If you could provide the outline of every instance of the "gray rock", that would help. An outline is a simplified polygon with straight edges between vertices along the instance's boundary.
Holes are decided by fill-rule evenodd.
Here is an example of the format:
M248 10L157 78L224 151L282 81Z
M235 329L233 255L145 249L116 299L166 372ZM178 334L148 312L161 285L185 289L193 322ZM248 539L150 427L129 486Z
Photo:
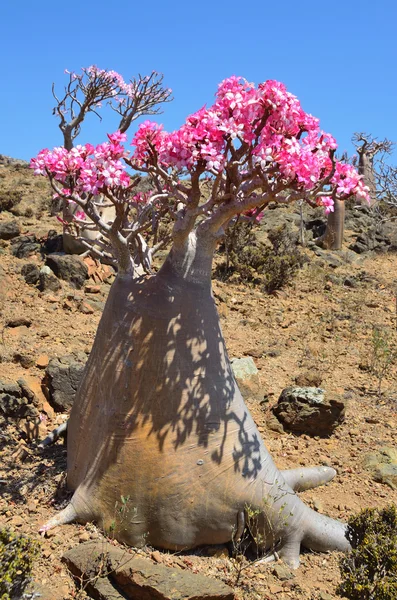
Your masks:
M47 291L56 292L62 287L59 280L50 268L45 264L39 271L39 286L40 291L47 292Z
M12 419L20 419L28 417L35 417L39 415L39 412L34 405L32 397L26 394L26 390L17 383L7 383L0 381L0 415L7 420Z
M85 282L88 277L88 267L77 255L49 254L46 260L46 264L48 265L58 278L67 281L73 286L78 289L84 287Z
M364 468L371 472L372 476L375 481L389 485L393 490L397 490L397 448L385 446L380 448L377 452L365 455L363 462Z
M272 573L275 577L281 581L285 581L293 579L295 576L287 565L283 563L278 563L280 564L276 564L273 568Z
M27 258L32 255L40 251L41 247L36 238L34 234L30 235L24 236L19 236L12 239L11 246L11 252L15 257L20 258Z
M40 272L38 266L34 263L28 263L23 266L21 270L21 274L24 278L26 283L30 285L35 285L39 282L40 276Z
M77 358L71 355L67 355L62 357L51 359L48 365L43 383L45 393L49 402L56 411L65 412L69 410L72 406L78 386L80 382L85 366L86 356Z
M334 430L344 419L346 408L346 400L340 397L332 396L327 398L324 390L320 388L310 387L288 387L282 391L277 404L272 410L282 424L285 430L297 433L323 437L329 436Z
M322 263L327 265L333 268L337 268L345 264L342 256L338 255L337 251L329 251L323 250L317 246L313 246L312 249L316 256L320 259Z
M92 597L102 600L120 600L124 599L137 600L234 600L235 596L233 590L221 581L193 573L188 570L177 569L154 563L147 559L128 554L127 551L102 542L87 542L69 550L62 558L74 576L87 585L86 590ZM95 577L98 571L98 567L101 562L106 565L103 577Z
M263 389L260 381L259 372L252 358L250 357L246 357L242 358L235 358L231 360L231 364L235 378L244 399L251 397L259 400L263 400Z
M9 240L14 238L20 235L20 228L16 220L12 221L0 223L0 239L5 240Z

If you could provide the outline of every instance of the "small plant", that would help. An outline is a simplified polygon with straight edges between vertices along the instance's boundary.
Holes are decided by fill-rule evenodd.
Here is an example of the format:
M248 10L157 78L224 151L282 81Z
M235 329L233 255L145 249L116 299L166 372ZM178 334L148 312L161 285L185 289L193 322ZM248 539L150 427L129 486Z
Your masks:
M262 285L266 293L271 293L283 287L290 282L296 273L304 264L305 258L296 245L285 225L278 227L268 233L270 245L266 245L258 241L252 231L252 222L237 222L234 227L226 234L224 246L226 256L224 265L219 269L227 276L233 272L238 273L241 281Z
M392 505L382 510L366 509L350 519L348 523L348 537L353 549L349 554L341 559L340 566L342 581L338 589L338 593L351 600L397 600L397 507Z
M372 341L369 368L370 372L377 378L377 391L378 397L381 397L382 391L382 384L390 368L397 358L397 345L393 337L392 333L378 326L374 326L372 333Z
M0 529L0 596L1 600L10 600L21 597L23 591L29 581L29 575L31 571L34 560L38 556L39 548L38 542L24 536L18 536L6 529Z
M21 193L15 190L9 191L0 191L0 211L9 211L17 205L21 201L22 197Z

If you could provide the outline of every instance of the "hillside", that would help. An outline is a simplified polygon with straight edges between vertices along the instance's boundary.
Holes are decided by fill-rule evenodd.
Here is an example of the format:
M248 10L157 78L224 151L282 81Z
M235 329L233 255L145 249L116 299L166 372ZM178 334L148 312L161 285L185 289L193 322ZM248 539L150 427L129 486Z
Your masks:
M267 446L279 468L318 464L333 466L339 473L329 485L301 494L305 501L317 510L344 521L363 507L382 507L397 501L397 478L388 484L375 481L364 465L364 457L384 447L397 448L397 360L385 360L397 351L397 318L396 307L397 279L397 226L388 223L377 236L367 236L372 224L368 213L351 211L347 220L346 247L340 253L327 253L310 246L305 251L308 261L289 285L272 295L265 294L261 288L239 283L234 276L229 281L214 280L214 292L230 357L252 357L259 371L261 393L246 400ZM94 524L73 524L54 529L41 539L37 528L70 498L65 485L66 451L62 441L41 451L36 443L66 418L66 412L52 406L41 390L50 360L71 355L82 364L89 353L113 276L94 261L86 261L89 276L80 290L63 280L59 290L43 291L26 281L27 265L43 267L51 239L61 232L61 224L49 214L52 193L44 179L34 177L26 164L0 156L0 226L13 221L35 247L22 258L16 257L14 240L0 239L0 385L25 380L37 396L39 416L34 428L26 417L1 414L0 459L0 524L41 540L41 553L33 571L35 589L42 589L43 600L77 598L75 585L61 558L66 550L88 540L100 540L104 537ZM285 580L273 564L243 562L244 568L235 589L237 600L266 598L333 600L339 579L338 555L305 554L300 569ZM319 386L347 402L346 419L330 437L321 438L282 432L271 412L283 388L296 384ZM148 548L139 552L154 561L204 574L235 585L240 565L223 546L175 556ZM286 220L282 210L268 216L275 225ZM296 224L298 213L292 211L286 221ZM306 219L321 218L321 213L314 213ZM381 355L379 344L388 351Z

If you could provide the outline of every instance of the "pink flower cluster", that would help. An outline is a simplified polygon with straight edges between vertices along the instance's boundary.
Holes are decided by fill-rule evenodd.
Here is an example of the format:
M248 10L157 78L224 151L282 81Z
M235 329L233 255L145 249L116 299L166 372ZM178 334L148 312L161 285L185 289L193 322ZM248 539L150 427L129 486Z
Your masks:
M58 147L51 151L47 149L42 150L37 157L31 160L30 167L34 169L35 174L50 175L64 186L63 193L66 195L87 193L98 194L106 188L110 188L114 190L118 188L127 188L130 184L130 177L126 171L126 164L120 160L127 155L125 148L120 144L126 140L126 135L118 132L108 135L109 141L99 145L94 148L91 144L79 145L69 151L62 147Z
M110 86L114 86L114 93L113 95L117 101L122 102L122 99L117 97L118 94L121 93L131 98L134 98L137 90L136 84L132 83L126 83L123 78L120 74L113 70L105 71L107 70L99 69L97 66L93 65L84 70L90 78L98 78L104 83Z
M266 81L257 87L243 79L234 76L223 81L219 86L214 105L208 108L204 107L189 117L181 128L171 133L165 133L157 124L147 121L140 126L132 142L135 147L133 158L138 166L159 164L166 169L173 167L190 171L198 168L214 173L221 172L234 152L245 146L245 160L243 168L248 169L251 161L254 168L270 174L273 180L282 178L284 183L305 191L313 190L332 170L332 154L337 147L335 139L320 129L318 119L304 112L298 99L286 90L283 84L272 80ZM337 167L331 183L336 186L337 195L343 198L354 193L366 199L368 191L354 167L336 162ZM330 203L326 208L332 210Z

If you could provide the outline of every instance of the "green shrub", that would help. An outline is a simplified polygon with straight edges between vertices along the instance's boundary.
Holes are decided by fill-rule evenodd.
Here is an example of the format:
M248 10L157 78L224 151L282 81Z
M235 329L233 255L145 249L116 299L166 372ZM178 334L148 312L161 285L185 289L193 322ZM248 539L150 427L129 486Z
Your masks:
M338 589L338 593L352 600L397 600L397 507L393 505L382 510L370 509L365 509L348 521L348 538L352 546L352 551L341 559L340 566L342 581Z
M285 225L268 232L269 245L265 245L257 240L252 230L252 223L239 222L226 233L224 245L225 256L225 264L219 267L218 274L228 277L233 273L237 273L241 281L261 285L266 293L271 293L283 287L291 281L297 272L303 265L306 259L297 246L295 241Z
M21 598L23 590L29 581L29 577L34 559L37 557L39 549L38 542L24 536L19 536L6 529L0 529L0 600L11 600Z

